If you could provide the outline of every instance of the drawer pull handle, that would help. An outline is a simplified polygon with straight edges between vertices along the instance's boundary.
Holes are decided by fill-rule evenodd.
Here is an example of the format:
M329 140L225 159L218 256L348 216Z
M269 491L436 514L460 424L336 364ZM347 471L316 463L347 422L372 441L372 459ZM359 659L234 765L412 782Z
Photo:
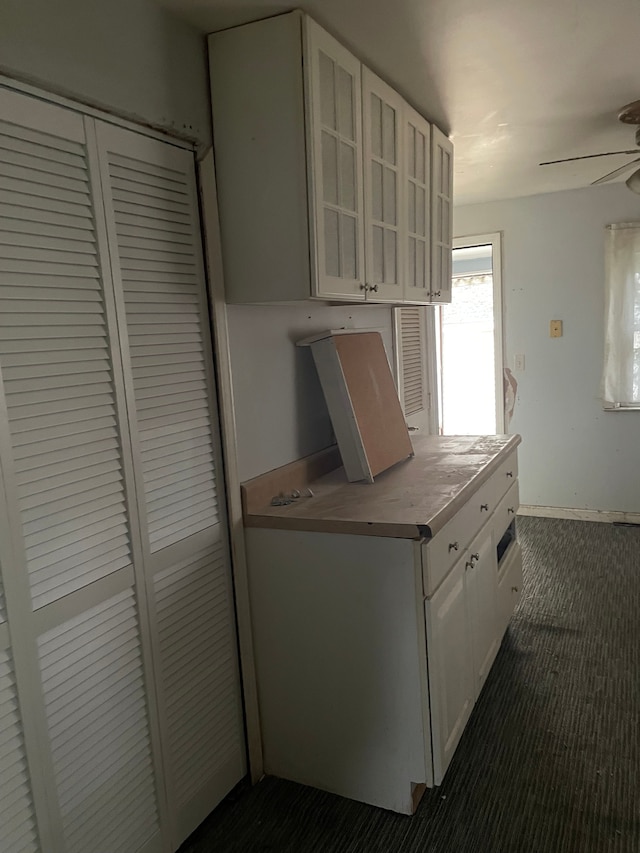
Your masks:
M359 285L360 289L366 292L367 292L369 288L368 285L362 283Z
M472 568L474 568L475 564L473 561L467 561L465 565L467 569Z
M511 590L513 591L511 592L517 593L519 590L520 589L516 586L512 586Z
M479 553L476 553L471 555L471 564L474 565L476 561L477 562L479 561L480 557Z
M379 287L376 283L376 285L373 285L369 288L371 292L378 292Z
M453 543L449 543L448 549L450 553L452 551L458 551L458 543L457 541Z
M506 477L511 478L513 477L513 473L512 471L508 471L507 473L506 471Z
M488 511L489 507L487 503L480 505L480 511Z
M510 514L515 514L515 510L513 507L509 507L507 511L509 515Z

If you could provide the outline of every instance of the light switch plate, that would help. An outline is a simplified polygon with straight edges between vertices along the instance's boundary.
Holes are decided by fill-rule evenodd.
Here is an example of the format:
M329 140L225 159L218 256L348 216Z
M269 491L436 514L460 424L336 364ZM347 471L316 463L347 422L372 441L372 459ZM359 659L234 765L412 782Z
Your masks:
M550 320L550 338L557 338L562 337L563 333L563 324L562 320Z

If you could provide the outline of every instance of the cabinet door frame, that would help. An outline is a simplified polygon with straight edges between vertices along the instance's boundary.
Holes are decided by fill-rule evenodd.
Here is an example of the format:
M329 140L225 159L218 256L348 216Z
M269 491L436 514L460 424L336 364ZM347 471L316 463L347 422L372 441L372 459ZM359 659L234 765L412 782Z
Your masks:
M431 160L431 282L430 303L451 303L453 216L453 143L433 124L432 129ZM443 174L445 163L448 163L448 174Z
M432 185L432 125L415 110L405 103L403 117L404 149L405 167L403 173L404 214L405 220L403 255L405 266L404 292L403 297L405 302L413 304L431 304L432 263L432 201L431 197ZM410 232L409 201L409 183L423 186L425 194L424 214L425 233L424 266L425 284L424 288L413 286L408 283L408 275L410 268L410 259L409 240L413 235L418 242L420 235L416 232ZM410 137L408 129L410 125L426 137L425 161L424 165L425 175L424 183L409 174L410 162L408 146Z
M484 684L498 651L502 635L499 631L497 608L498 580L496 551L493 530L493 526L490 522L482 530L470 546L465 556L467 597L469 621L471 632L471 648L473 664L474 690L476 700Z
M305 89L308 192L311 269L311 291L314 298L334 300L365 301L364 221L362 120L361 85L361 63L345 48L311 19L305 15L303 26L304 80ZM324 213L327 206L322 197L323 173L321 126L321 99L319 57L321 51L353 77L353 94L355 195L353 216L356 224L355 250L357 269L355 279L331 275L323 271L326 245L324 221ZM329 205L339 213L348 210L338 205ZM334 131L336 138L340 141L339 131Z
M364 234L366 297L372 301L397 303L404 301L404 258L403 245L405 241L406 225L404 194L406 167L404 136L404 100L396 91L363 65L362 72L362 98L363 136ZM372 112L371 95L377 96L384 106L389 106L395 113L395 164L386 159L382 150L380 156L374 152L371 128ZM395 263L396 279L395 283L385 283L384 268L382 279L374 274L374 246L373 231L376 227L394 231L396 235ZM385 221L384 200L384 169L392 169L396 174L395 205L395 225ZM381 218L373 218L374 194L372 167L373 162L380 164L383 171L381 186ZM386 262L386 255L383 236L382 256L383 268ZM381 142L384 147L384 127L381 115Z

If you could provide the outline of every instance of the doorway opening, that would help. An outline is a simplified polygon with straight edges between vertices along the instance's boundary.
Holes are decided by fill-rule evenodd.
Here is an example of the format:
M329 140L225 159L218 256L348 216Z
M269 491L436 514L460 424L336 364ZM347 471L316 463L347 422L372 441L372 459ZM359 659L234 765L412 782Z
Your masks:
M452 282L452 302L437 309L435 320L439 409L439 433L445 435L476 435L504 433L501 259L501 234L488 234L455 239L453 245Z

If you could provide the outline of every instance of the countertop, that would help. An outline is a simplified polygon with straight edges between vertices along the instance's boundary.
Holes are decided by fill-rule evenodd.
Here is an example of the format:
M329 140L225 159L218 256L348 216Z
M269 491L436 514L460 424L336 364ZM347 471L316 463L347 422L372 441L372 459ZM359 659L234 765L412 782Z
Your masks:
M315 456L288 465L243 484L243 500L246 526L339 533L359 534L414 539L431 538L444 526L521 441L520 435L484 436L419 436L412 439L415 455L377 476L373 484L348 482L335 450L325 451L324 463L314 463ZM270 506L270 498L282 491L302 490L311 487L314 496L300 498L287 506ZM335 468L316 479L313 472Z

